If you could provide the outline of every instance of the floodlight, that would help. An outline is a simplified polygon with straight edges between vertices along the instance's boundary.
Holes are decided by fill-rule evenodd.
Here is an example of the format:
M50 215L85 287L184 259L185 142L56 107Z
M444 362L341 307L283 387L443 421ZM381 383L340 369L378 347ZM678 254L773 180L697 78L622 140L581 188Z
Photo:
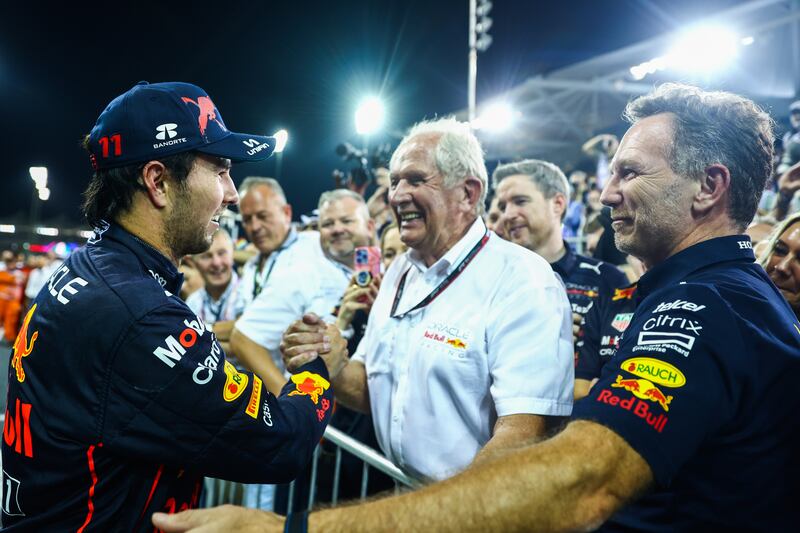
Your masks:
M30 167L29 170L30 175L35 184L37 189L42 189L46 187L47 181L48 171L46 167Z
M57 228L49 227L37 227L36 229L36 233L40 235L51 236L56 236L59 234L59 230Z
M355 122L357 134L368 135L377 132L383 125L385 112L383 104L378 97L373 96L367 98L361 102L355 114Z
M507 130L512 126L516 118L520 116L519 112L514 110L508 102L499 102L488 105L481 114L473 123L473 128L485 130L490 132L497 133Z
M737 57L740 40L732 30L718 26L698 26L688 30L682 34L666 56L669 67L677 69L698 72L717 70L726 66Z
M9 224L0 224L0 232L5 233L15 233L16 230L15 225Z
M288 133L286 129L281 129L273 134L276 141L276 145L273 153L281 153L284 149L288 140Z
M38 189L38 196L40 200L45 201L49 199L50 195L51 192L49 188L45 187Z

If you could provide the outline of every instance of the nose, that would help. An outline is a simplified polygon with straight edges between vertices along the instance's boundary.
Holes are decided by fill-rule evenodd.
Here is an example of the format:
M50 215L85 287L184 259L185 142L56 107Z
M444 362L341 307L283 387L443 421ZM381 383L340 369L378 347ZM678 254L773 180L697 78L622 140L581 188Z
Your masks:
M236 205L239 201L239 197L231 176L230 173L225 173L226 178L223 183L223 190L224 194L223 199L223 204L227 206L232 205Z
M401 179L394 186L390 186L388 195L389 203L393 208L396 208L403 204L411 201L410 188L406 181Z
M612 175L601 192L600 201L601 203L612 208L621 204L622 199L619 176Z
M788 254L781 260L775 265L775 269L777 270L782 274L787 277L791 276L793 266L799 266L797 258L792 253Z

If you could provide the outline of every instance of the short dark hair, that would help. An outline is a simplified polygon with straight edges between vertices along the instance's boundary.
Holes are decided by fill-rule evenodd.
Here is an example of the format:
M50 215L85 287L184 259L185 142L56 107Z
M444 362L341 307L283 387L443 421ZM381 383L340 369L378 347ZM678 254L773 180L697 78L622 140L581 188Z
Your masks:
M137 190L145 190L144 186L139 180L142 170L149 161L116 168L96 170L83 194L82 212L92 227L97 227L103 220L111 221L130 208L133 195ZM184 182L192 168L197 155L193 150L162 158L157 160L164 164L170 176L180 184ZM88 134L82 142L84 148L88 149Z
M675 83L664 83L651 93L629 102L623 115L632 125L644 118L668 112L674 116L675 133L668 153L673 171L687 178L699 179L710 165L718 163L726 166L731 174L731 196L727 211L742 230L752 221L767 180L772 172L773 134L773 119L752 101L735 94L719 91L704 91L696 87Z
M649 94L639 97L628 104L623 114L632 125L644 118L663 113L670 113L675 117L673 143L668 149L672 170L688 179L699 179L710 165L717 163L725 165L729 169L731 177L731 196L728 211L731 218L743 229L752 221L767 180L771 176L773 159L773 119L752 101L735 94L719 91L705 91L693 86L666 82Z

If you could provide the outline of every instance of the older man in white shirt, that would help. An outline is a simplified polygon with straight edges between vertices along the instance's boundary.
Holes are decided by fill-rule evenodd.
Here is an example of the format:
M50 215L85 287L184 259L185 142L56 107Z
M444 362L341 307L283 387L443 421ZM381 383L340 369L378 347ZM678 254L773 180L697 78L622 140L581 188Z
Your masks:
M336 328L326 327L316 316L294 323L284 336L283 355L290 369L320 353L329 366L337 399L348 407L372 413L380 446L397 465L420 478L439 479L451 476L473 462L545 435L546 417L570 415L572 404L573 368L570 310L564 289L546 261L526 249L500 239L486 227L479 215L485 196L487 179L481 148L468 126L450 118L416 125L396 149L391 162L390 203L400 224L401 238L411 249L390 266L371 311L365 336L351 360Z

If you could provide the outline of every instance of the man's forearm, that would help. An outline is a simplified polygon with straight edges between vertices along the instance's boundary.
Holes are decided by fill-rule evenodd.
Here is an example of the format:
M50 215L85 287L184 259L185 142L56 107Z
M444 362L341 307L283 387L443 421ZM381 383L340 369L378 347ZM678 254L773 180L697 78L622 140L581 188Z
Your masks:
M497 421L494 428L492 437L478 453L473 461L471 466L493 460L512 451L535 443L544 438L546 431L546 422L543 416L528 414L516 414L500 417Z
M361 363L350 361L338 374L332 381L335 395L338 402L351 409L365 413L370 413L370 405L365 367Z
M553 439L509 453L498 459L474 466L453 478L401 496L379 500L366 504L323 511L310 515L309 531L330 533L342 531L420 531L455 532L568 531L597 527L636 493L644 489L653 477L648 466L620 437L602 426L588 422L575 422Z

